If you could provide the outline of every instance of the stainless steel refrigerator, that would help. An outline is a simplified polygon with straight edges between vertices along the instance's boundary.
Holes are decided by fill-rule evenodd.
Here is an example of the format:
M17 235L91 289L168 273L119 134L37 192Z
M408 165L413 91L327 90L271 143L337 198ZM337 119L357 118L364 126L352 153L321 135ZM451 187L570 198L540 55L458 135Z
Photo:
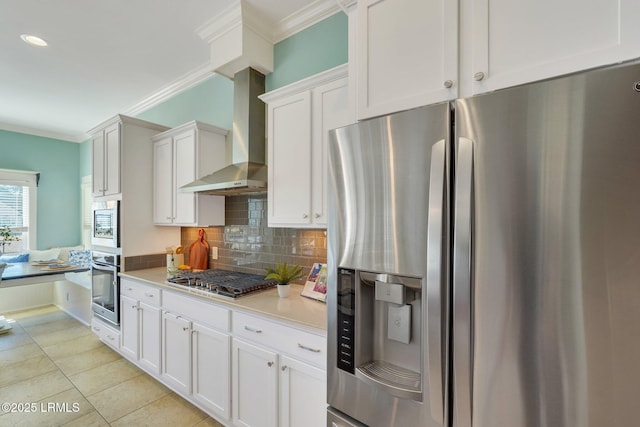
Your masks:
M328 288L328 426L577 427L629 427L640 421L640 64L624 64L530 84L365 121L330 132L329 148Z

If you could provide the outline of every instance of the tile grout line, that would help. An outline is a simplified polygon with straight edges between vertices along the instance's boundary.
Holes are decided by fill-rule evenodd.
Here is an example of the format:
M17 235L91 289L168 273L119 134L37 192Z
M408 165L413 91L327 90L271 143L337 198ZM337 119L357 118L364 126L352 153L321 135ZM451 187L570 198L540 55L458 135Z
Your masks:
M67 380L71 384L72 388L76 390L87 402L90 406L101 418L108 426L112 425L106 421L103 416L93 405L87 398L76 386L73 382L54 360L50 356L43 348L38 341L36 341L29 331L20 322L20 320L16 320L24 331L40 349L56 368ZM79 417L69 422L72 422L82 417ZM60 342L71 341L69 340L65 340Z

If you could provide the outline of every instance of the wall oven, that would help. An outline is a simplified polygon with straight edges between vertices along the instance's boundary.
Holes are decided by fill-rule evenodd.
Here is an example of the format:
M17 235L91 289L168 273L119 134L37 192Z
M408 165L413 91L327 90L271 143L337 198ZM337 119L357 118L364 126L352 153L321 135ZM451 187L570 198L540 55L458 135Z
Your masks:
M119 312L120 280L118 274L120 270L120 256L115 254L95 251L93 251L91 268L92 276L92 310L94 315L106 321L115 326L119 326Z
M94 202L92 212L92 226L91 239L92 245L113 248L120 248L120 234L119 223L120 203L119 199L106 201Z

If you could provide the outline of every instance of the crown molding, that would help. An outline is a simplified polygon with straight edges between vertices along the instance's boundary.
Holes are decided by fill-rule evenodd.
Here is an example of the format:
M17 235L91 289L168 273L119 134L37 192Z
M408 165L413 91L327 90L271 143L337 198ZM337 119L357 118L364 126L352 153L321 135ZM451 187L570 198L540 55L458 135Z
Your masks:
M275 100L317 87L318 86L341 78L348 77L348 64L343 64L311 76L300 80L258 96L258 98L268 104Z
M241 25L246 26L269 42L273 43L272 30L273 24L260 15L256 9L244 0L239 0L224 10L214 18L206 22L196 29L195 33L203 40L210 43Z
M226 9L213 19L196 29L196 34L204 40L211 41L240 25L243 12L246 19L245 23L265 39L277 43L343 10L336 1L349 6L357 2L353 0L318 0L310 5L288 16L273 26L265 20L260 18L254 8L243 2L239 1ZM212 71L213 67L210 63L206 63L138 102L122 113L126 115L135 116L148 110L217 74ZM74 142L83 142L91 137L88 133L74 136L70 135L59 134L33 129L23 128L15 131ZM0 123L0 128L7 129L10 125L4 125Z
M339 12L343 10L336 2L342 0L318 0L308 6L297 11L277 23L273 32L273 38L275 44ZM348 4L351 1L347 0Z
M207 63L177 79L163 88L143 99L123 112L124 115L135 116L163 102L188 89L218 74L212 71L213 66Z
M69 142L80 143L87 139L81 139L83 135L73 135L44 130L30 127L26 126L21 126L4 122L0 122L0 130L10 131L11 132L24 134L59 140L65 141Z

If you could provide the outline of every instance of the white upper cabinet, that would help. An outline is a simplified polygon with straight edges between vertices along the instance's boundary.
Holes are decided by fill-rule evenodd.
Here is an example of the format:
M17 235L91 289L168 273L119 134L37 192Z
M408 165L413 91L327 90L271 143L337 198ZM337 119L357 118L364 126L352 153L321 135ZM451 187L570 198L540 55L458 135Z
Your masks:
M155 225L192 226L211 226L224 225L224 196L214 196L202 194L181 192L179 188L226 166L226 136L229 131L199 122L194 121L157 135L153 139L153 159L154 164L153 177L153 216Z
M120 200L120 232L121 254L126 261L127 257L157 253L163 248L175 244L181 237L178 229L156 227L153 223L152 189L153 185L153 151L151 139L154 135L168 130L168 127L122 115L116 115L88 132L91 136L92 144L92 191L95 200Z
M457 46L457 0L359 0L357 7L356 58L358 100L357 105L358 119L368 118L432 103L442 100L455 98L457 94L456 84L458 63Z
M349 102L349 92L346 66L341 66L260 96L268 105L268 222L270 227L326 228L326 179L328 130L354 123L355 116Z
M117 122L109 125L97 131L92 138L93 152L93 193L94 197L115 195L121 193L120 182L120 155L121 133L121 123Z
M459 77L464 81L471 82L473 94L484 92L627 60L640 56L640 46L637 42L640 36L640 25L636 22L640 16L640 3L634 0L590 0L586 1L568 0L560 2L549 0L518 2L506 0L463 0L463 23L467 18L470 24L461 26L464 37L462 41L463 56L470 56L470 64ZM469 33L464 32L468 27Z
M570 0L560 2L549 0L518 2L505 0L360 0L351 2L349 9L349 51L351 79L356 82L357 118L363 119L387 114L420 106L495 90L640 57L640 26L636 23L640 15L640 2L632 0L590 0L586 1Z

